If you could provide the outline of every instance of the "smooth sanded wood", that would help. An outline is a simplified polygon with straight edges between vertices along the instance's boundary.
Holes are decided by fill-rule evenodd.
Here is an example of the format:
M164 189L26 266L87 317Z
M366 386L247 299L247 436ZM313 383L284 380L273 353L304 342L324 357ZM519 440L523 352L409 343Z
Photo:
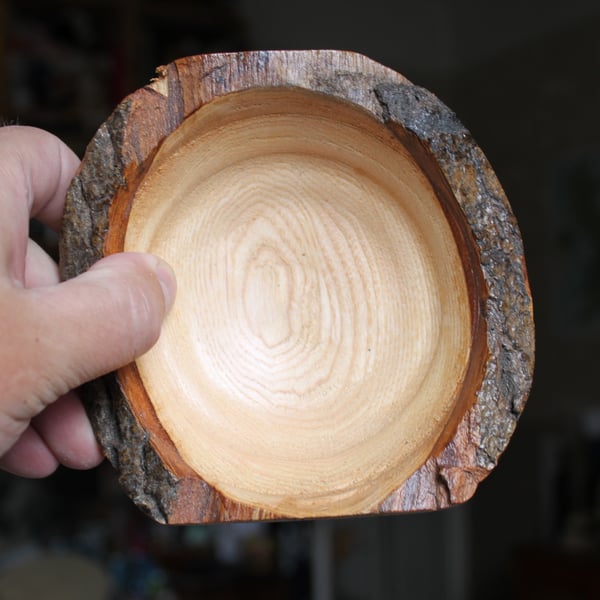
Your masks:
M142 381L160 422L187 464L229 498L292 516L347 514L371 508L391 493L428 458L452 413L470 355L471 325L467 286L454 236L435 193L405 148L368 114L328 97L296 89L244 91L217 100L193 114L165 140L135 194L125 237L125 250L154 252L173 264L179 285L179 295L156 347L136 362Z
M468 499L504 450L529 391L533 358L533 328L530 298L518 230L506 199L485 158L452 113L435 98L392 71L356 54L318 51L212 55L183 59L160 70L159 78L124 101L93 139L68 195L60 266L65 277L75 276L104 254L125 250L156 252L174 265L179 285L178 297L156 346L133 364L86 387L87 405L103 448L121 474L122 483L137 504L159 520L172 523L267 518L326 516L439 508Z

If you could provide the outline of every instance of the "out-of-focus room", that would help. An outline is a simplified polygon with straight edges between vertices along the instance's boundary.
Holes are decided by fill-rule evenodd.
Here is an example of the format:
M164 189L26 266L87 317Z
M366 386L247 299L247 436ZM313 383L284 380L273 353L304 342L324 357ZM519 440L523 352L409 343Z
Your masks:
M313 521L185 526L159 526L142 514L125 495L110 464L84 473L62 468L46 480L27 480L0 473L0 599L9 600L36 598L112 600L270 598L297 600L479 600L590 600L600 597L600 405L596 372L600 349L600 4L594 0L574 0L565 3L465 0L284 2L265 0L29 0L0 0L0 115L4 122L37 126L55 133L82 156L95 131L124 97L149 81L158 66L191 54L262 49L336 49L357 51L395 70L434 93L456 113L488 157L510 201L521 230L534 303L536 327L536 365L532 393L514 435L498 465L467 504L438 512ZM33 222L31 235L57 257L57 237Z

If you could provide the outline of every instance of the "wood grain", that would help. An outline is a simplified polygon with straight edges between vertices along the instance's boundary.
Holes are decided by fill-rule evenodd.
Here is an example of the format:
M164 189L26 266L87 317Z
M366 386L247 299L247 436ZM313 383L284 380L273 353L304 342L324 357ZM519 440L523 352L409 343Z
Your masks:
M94 137L68 195L61 245L62 276L73 277L104 255L125 249L155 251L174 265L181 291L156 347L137 362L85 387L86 402L102 447L120 473L122 484L136 503L157 520L172 523L317 516L434 509L467 500L496 463L507 444L528 396L533 366L533 318L521 239L508 202L484 155L453 114L431 94L365 57L343 51L241 53L190 57L160 68L158 79L125 99Z

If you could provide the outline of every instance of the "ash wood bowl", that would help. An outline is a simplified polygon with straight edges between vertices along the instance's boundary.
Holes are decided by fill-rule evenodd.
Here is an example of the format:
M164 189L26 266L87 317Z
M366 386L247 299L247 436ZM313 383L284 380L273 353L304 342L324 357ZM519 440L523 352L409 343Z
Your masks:
M346 52L310 51L208 55L185 58L159 69L157 79L124 100L93 138L68 194L61 246L62 276L74 277L102 256L119 251L148 251L163 257L175 268L179 293L156 346L132 364L84 387L85 401L103 450L119 471L122 484L135 503L159 521L173 523L331 516L441 508L468 499L505 449L529 391L533 365L532 309L519 232L506 198L484 155L454 115L435 97L394 72L362 56Z

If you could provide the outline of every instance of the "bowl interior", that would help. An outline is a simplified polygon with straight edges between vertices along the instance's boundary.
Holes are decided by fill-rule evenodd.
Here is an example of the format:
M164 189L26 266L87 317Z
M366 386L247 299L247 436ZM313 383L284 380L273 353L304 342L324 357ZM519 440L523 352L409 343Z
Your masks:
M155 347L136 361L139 375L162 428L189 469L218 490L239 502L293 517L360 513L380 503L425 461L442 436L458 404L470 356L472 323L465 268L442 202L408 149L381 123L361 108L322 94L284 87L251 89L216 99L193 113L162 144L135 192L125 233L124 250L153 252L172 264L178 279L178 296Z

